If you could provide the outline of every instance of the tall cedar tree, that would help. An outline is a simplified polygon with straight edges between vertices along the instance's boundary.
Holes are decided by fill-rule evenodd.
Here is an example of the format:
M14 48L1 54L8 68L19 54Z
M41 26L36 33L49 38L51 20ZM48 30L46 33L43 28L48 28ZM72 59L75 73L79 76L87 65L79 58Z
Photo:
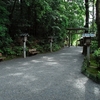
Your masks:
M97 0L96 5L96 17L97 29L98 42L98 47L100 47L100 0Z

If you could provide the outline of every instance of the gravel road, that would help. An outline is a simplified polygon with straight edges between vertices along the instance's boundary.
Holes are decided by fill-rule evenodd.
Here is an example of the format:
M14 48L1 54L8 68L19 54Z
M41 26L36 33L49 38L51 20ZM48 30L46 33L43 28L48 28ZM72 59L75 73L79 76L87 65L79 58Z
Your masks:
M80 47L66 47L56 52L43 54L39 54L31 57L14 59L6 61L0 62L0 100L100 100L100 85L97 84L92 81L82 74L81 73L81 68L83 60L83 55L81 54L82 50L82 48Z

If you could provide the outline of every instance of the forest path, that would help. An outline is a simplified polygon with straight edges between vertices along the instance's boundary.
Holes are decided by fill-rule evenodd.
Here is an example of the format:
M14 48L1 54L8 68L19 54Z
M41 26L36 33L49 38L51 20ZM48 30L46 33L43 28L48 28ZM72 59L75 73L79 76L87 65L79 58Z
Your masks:
M25 58L27 59L22 58L14 59L7 61L0 62L0 100L100 100L100 85L97 84L93 82L81 73L81 68L83 60L83 55L81 54L82 50L82 48L80 47L66 47L56 52L43 54L39 54L35 56L29 57Z

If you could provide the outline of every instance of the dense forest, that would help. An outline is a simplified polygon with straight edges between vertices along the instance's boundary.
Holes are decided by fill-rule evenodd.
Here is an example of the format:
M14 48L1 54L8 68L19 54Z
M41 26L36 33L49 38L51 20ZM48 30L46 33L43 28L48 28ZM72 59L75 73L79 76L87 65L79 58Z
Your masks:
M100 23L100 0L73 0L75 1L71 0L0 0L0 15L1 13L0 20L0 52L6 56L8 55L17 56L18 56L22 55L23 47L23 37L21 37L21 34L25 34L25 33L29 34L27 41L27 50L30 48L37 48L38 51L43 52L48 52L50 48L49 45L51 36L54 37L53 40L53 51L59 50L59 49L63 47L64 43L64 41L68 36L68 31L65 29L70 28L81 28L85 27L90 29L90 31L93 25L95 30L97 34L97 40L96 44L92 44L95 46L91 46L94 48L98 41L98 45L100 48L100 27L99 29ZM89 5L94 5L92 6L96 7L96 15L95 13L96 19L95 17L91 24L87 23L89 22ZM80 38L80 35L76 34L72 34L72 43L73 45L74 41ZM77 33L76 31L72 31L73 33ZM83 31L77 31L80 33Z

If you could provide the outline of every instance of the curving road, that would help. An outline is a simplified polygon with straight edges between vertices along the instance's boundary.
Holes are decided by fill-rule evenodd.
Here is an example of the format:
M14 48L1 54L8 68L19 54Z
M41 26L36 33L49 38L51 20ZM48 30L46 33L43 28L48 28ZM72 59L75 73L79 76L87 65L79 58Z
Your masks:
M0 62L0 100L100 100L100 85L97 84L93 82L81 73L81 69L83 58L82 54L81 53L82 48L80 47L69 47L71 48L66 47L61 50L56 52L43 54L39 54L35 56L29 57L25 58L27 59L21 58L15 59L7 61Z

